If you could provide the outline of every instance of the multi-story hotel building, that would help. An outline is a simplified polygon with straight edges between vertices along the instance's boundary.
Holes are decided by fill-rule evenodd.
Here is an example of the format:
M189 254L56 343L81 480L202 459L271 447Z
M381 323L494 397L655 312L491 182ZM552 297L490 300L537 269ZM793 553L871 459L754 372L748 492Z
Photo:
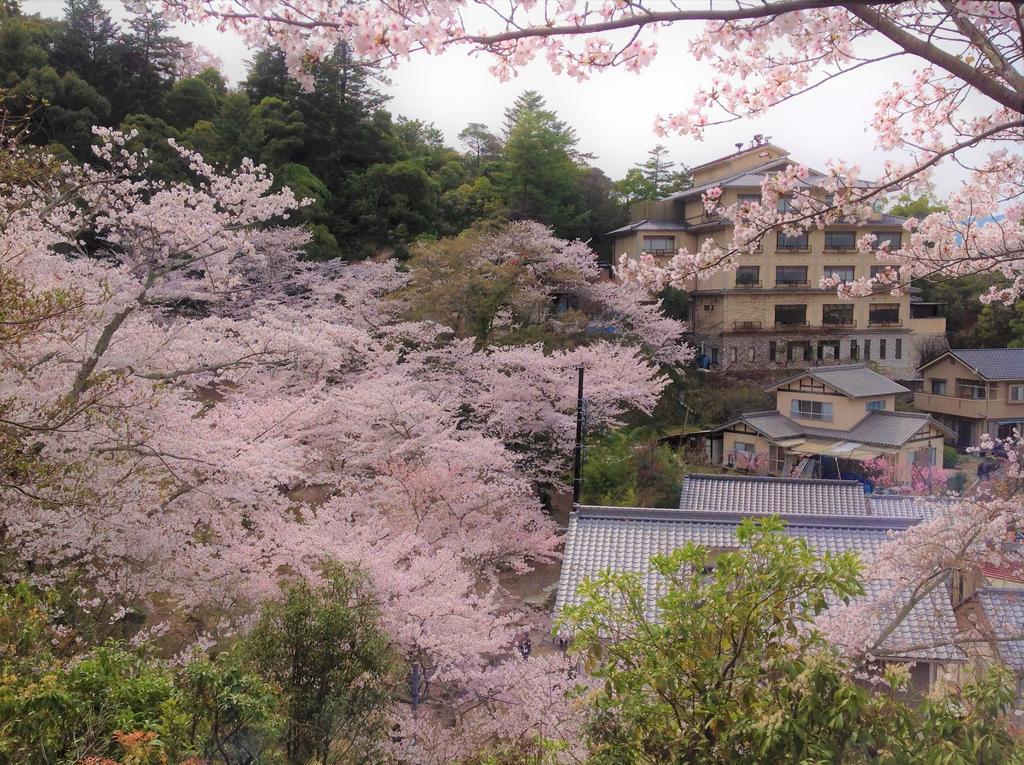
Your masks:
M765 236L758 253L738 255L738 268L693 280L687 288L692 339L716 369L745 371L780 369L841 362L874 362L891 377L914 379L923 345L944 342L945 319L937 315L937 305L914 302L909 294L898 296L883 292L851 301L838 300L834 290L819 288L821 277L834 274L845 281L871 275L885 265L872 254L857 253L856 240L867 232L894 249L902 242L904 219L878 212L859 225L838 225L792 237L776 231ZM731 221L706 214L700 195L714 186L722 188L722 205L759 199L762 180L792 163L787 152L771 144L757 141L750 147L692 169L693 187L661 200L636 203L631 209L631 223L610 233L614 256L639 257L643 252L665 261L683 246L694 252L708 236L724 246L732 239ZM806 182L812 188L825 177L812 170Z

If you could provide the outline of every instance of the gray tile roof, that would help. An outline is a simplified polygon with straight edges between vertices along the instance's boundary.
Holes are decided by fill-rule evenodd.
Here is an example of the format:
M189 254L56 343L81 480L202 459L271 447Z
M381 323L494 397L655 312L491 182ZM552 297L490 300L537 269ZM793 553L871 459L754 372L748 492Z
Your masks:
M839 430L803 425L775 411L744 414L738 419L713 430L720 431L727 429L738 423L743 423L755 429L771 440L781 440L803 436L839 442L857 442L866 445L888 447L901 447L913 438L924 426L931 424L953 437L952 431L926 413L902 412L893 412L886 410L875 410L868 413L849 430Z
M991 380L1024 380L1024 349L1008 348L995 348L991 349L952 349L948 351L985 378Z
M608 236L618 234L630 233L636 231L680 231L685 230L689 227L685 222L679 221L673 221L644 219L639 221L633 222L614 230L605 233L604 236Z
M856 481L807 480L786 478L693 474L683 478L679 508L686 510L709 512L735 512L769 514L792 513L812 515L866 515L863 487Z
M735 532L738 524L748 513L693 512L688 510L580 507L570 517L555 607L557 613L564 605L578 603L578 588L583 581L606 569L642 574L651 616L656 619L656 601L661 579L649 566L650 556L668 553L691 541L712 548L738 548ZM909 527L915 521L886 518L852 517L815 517L787 514L780 516L787 521L785 533L806 539L817 554L851 551L866 557L873 555L889 537L890 531ZM956 628L949 597L940 588L919 604L884 643L883 648L894 657L955 661L963 657L957 648L942 646L913 651L911 647L948 640ZM878 583L869 585L873 590L884 585Z
M920 520L933 516L936 506L945 500L901 495L866 495L860 482L841 480L820 480L724 474L689 474L683 477L679 508L693 512L716 513L772 514L815 517L872 517L902 520Z
M985 588L977 592L975 596L984 613L993 637L998 654L1007 665L1016 672L1024 672L1024 639L1007 639L1024 635L1024 591L1003 589Z
M783 380L767 388L771 391L803 377L809 376L851 398L858 398L893 394L906 393L910 390L887 378L862 364L815 367Z

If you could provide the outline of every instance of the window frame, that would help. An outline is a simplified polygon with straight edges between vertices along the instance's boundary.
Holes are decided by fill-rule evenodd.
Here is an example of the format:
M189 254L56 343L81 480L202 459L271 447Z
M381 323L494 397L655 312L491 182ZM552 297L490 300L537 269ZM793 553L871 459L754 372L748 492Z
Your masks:
M829 422L833 421L834 415L834 407L832 402L828 402L806 399L799 399L793 398L791 402L790 412L792 417L799 419L804 419L818 421ZM805 408L804 404L811 405Z
M656 257L662 257L675 255L679 250L675 245L675 235L643 235L641 252ZM669 243L669 248L648 248L648 242L656 241L661 240Z
M807 304L776 304L774 307L774 318L776 327L781 326L787 327L808 326L807 315ZM779 309L794 309L792 310L801 309L803 317L802 321L796 322L779 322Z
M856 244L857 236L855 230L842 230L830 231L826 229L824 233L824 252L851 252L856 251ZM849 244L837 246L830 241L835 235L847 235L851 238Z
M883 243L886 241L892 242L895 237L900 239L894 246L890 245L887 252L894 252L902 248L902 231L870 231L873 237L872 244L872 250L875 251L881 249Z
M839 327L851 327L855 326L854 313L854 307L852 303L839 303L835 304L824 304L822 307L822 326ZM848 321L829 321L827 317L831 312L835 312L839 308L843 314L848 316Z
M868 326L901 326L900 303L871 303L868 307ZM893 320L881 320L872 317L879 313L894 314Z
M788 235L781 231L777 231L776 248L776 252L809 252L809 232L805 231L795 237ZM794 239L798 241L797 245L783 244L786 239ZM798 243L802 239L802 244Z
M828 278L836 277L845 282L852 282L856 277L856 269L854 265L825 265L823 268L823 277ZM848 272L849 276L835 276L838 271Z
M775 286L805 286L809 285L809 270L807 265L776 265L775 272ZM802 272L802 278L798 279L780 279L780 273L786 270L790 270L798 273Z

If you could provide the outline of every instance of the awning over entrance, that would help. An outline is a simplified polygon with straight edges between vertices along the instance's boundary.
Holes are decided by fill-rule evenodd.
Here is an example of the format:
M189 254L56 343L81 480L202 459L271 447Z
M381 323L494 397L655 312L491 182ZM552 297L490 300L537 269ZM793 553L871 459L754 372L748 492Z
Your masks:
M790 442L779 442L779 445L784 447L795 453L807 456L826 456L861 461L878 457L883 455L898 453L898 450L874 446L870 446L851 441L838 442L813 439L791 439Z

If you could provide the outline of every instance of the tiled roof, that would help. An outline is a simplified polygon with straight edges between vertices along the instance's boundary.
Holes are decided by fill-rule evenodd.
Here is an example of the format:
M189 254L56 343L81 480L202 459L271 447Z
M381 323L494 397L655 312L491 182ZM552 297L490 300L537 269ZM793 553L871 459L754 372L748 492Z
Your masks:
M718 549L739 547L735 534L738 524L748 513L695 512L686 510L580 507L570 517L555 607L558 612L564 605L578 603L578 588L583 581L606 569L641 574L646 590L650 616L656 618L656 599L661 577L649 567L650 556L668 553L691 542ZM817 554L851 551L866 557L877 552L892 530L906 528L914 522L887 518L855 517L814 517L786 513L785 533L806 539ZM884 643L883 648L893 656L943 661L960 660L962 655L956 648L945 646L914 650L910 647L946 641L956 628L948 596L936 589L926 600L915 606L911 613Z
M614 230L605 233L604 236L634 232L635 231L655 231L670 230L674 231L685 230L689 227L685 222L647 219L644 219L639 221L633 222Z
M910 392L907 388L892 381L862 364L815 367L783 380L766 389L772 391L795 380L808 376L852 398L876 396Z
M775 411L743 414L738 419L713 430L720 431L731 427L737 423L743 423L755 429L772 441L804 436L839 442L857 442L867 445L887 447L901 447L910 440L926 425L931 424L952 436L952 431L926 413L892 412L885 410L874 410L869 412L849 430L838 430L804 425Z
M1024 636L1024 591L1004 589L987 588L977 591L975 596L985 615L988 625L995 640L995 647L1003 661L1016 672L1024 671L1024 639L1006 639Z
M737 512L767 514L795 513L810 515L866 515L863 486L855 481L811 480L750 476L735 476L694 474L683 477L680 508L686 510L709 512Z
M870 412L852 428L844 439L869 444L895 446L901 446L911 439L927 424L933 424L952 435L951 431L926 413L894 412L883 410L875 410Z
M994 348L992 349L952 349L948 352L952 354L983 377L990 380L1024 380L1024 349L1010 348Z

